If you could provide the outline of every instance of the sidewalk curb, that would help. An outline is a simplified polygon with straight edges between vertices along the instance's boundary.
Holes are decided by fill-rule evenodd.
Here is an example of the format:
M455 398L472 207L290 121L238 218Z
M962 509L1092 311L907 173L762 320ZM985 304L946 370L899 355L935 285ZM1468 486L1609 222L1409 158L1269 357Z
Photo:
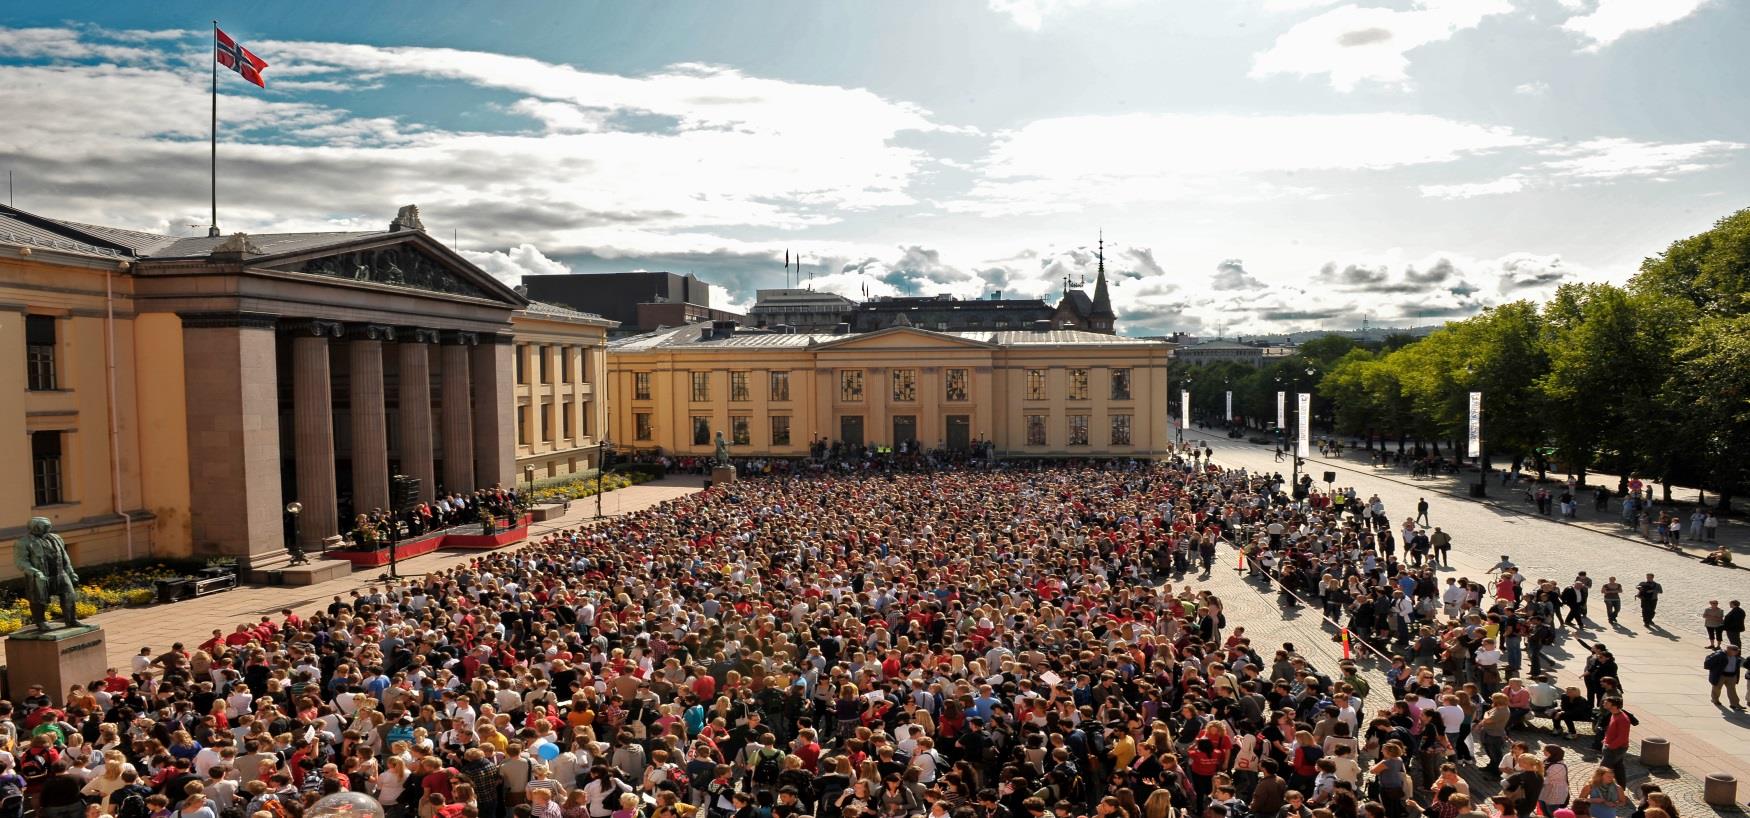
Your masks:
M1577 528L1660 550L1699 562L1703 559L1680 549L1674 550L1646 540L1638 536L1633 536L1573 523L1567 523L1522 509L1512 504L1490 498L1481 499L1462 494L1452 494L1452 498L1499 508L1521 516L1542 520L1547 523ZM1345 462L1310 456L1301 460L1345 469L1402 485L1422 487L1427 485L1404 480L1392 475L1375 472L1362 472ZM1735 563L1727 566L1711 566L1731 570L1750 570L1750 566ZM1238 442L1261 449L1265 447L1240 438ZM1206 432L1198 432L1211 437Z

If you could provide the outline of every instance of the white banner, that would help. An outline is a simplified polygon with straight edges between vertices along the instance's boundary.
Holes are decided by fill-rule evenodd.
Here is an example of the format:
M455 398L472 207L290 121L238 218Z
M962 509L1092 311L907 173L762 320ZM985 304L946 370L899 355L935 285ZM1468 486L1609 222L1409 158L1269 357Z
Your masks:
M1232 406L1233 394L1230 390L1225 393L1225 418L1229 423L1233 418Z
M1188 390L1181 390L1181 429L1188 430L1190 427L1191 418L1190 403L1190 394Z
M1297 409L1298 415L1297 456L1304 458L1310 456L1310 393L1297 393Z
M1471 392L1469 398L1468 457L1477 458L1481 456L1481 432L1482 392Z
M1276 428L1279 434L1286 434L1285 408L1286 404L1286 393L1282 391L1277 392L1277 403Z

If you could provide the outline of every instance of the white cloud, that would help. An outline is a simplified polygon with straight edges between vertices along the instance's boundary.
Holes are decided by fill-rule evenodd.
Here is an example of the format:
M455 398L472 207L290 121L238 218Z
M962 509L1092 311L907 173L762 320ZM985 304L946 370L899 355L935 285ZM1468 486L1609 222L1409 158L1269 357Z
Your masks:
M1549 91L1550 87L1547 82L1538 81L1518 84L1514 89L1515 94L1523 96L1541 96L1545 94Z
M1008 16L1015 25L1033 31L1040 31L1046 19L1102 0L986 0L991 11Z
M1578 0L1564 0L1564 5L1576 12L1590 6L1590 12L1571 17L1562 24L1563 29L1577 34L1589 42L1582 50L1597 51L1630 33L1661 27L1682 20L1710 2L1710 0L1596 0L1595 4L1584 4Z
M1314 115L1150 114L1068 117L1039 120L999 136L989 157L981 163L983 176L968 195L942 204L950 211L1001 215L1056 212L1102 203L1128 204L1184 200L1250 199L1288 195L1315 197L1322 194L1314 189L1288 187L1267 177L1303 172L1377 170L1446 162L1509 148L1533 146L1542 142L1504 128L1484 126L1427 115L1386 113ZM1267 176L1235 184L1234 175Z
M1555 176L1569 179L1598 181L1637 177L1656 178L1705 170L1723 163L1730 154L1750 146L1740 143L1716 140L1686 143L1651 143L1622 138L1600 138L1548 150L1550 154L1566 157L1542 163L1542 167Z
M565 274L573 271L567 264L549 258L532 244L523 243L504 251L461 250L460 254L488 273L513 286L519 284L525 275Z
M1327 7L1341 1L1339 0L1264 0L1262 7L1265 12L1280 13L1296 12Z
M1436 185L1421 185L1419 191L1423 197L1454 199L1465 199L1482 196L1517 193L1526 189L1526 177L1516 173L1489 182Z
M1419 0L1410 9L1402 10L1346 4L1299 23L1278 37L1271 48L1255 56L1251 74L1255 79L1280 74L1307 76L1325 74L1334 88L1346 92L1367 81L1400 86L1408 83L1408 53L1425 45L1445 41L1461 31L1477 27L1485 18L1513 11L1510 0Z
M146 61L157 55L148 49L93 42L80 36L79 32L62 28L0 28L0 57L65 60L80 59L98 59L110 61Z

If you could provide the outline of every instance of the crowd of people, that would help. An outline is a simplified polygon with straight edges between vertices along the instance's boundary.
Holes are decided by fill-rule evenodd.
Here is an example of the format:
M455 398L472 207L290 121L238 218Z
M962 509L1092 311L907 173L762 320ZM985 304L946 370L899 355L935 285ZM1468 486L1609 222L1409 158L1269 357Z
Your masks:
M197 645L143 651L133 666L69 690L58 707L38 688L0 707L0 800L51 818L296 818L320 795L350 790L376 798L394 818L1349 818L1549 816L1679 818L1672 800L1650 785L1631 803L1623 761L1633 720L1608 650L1589 657L1585 689L1556 690L1539 671L1560 611L1586 616L1586 575L1567 585L1527 578L1507 559L1486 577L1440 580L1435 568L1451 539L1406 522L1399 537L1376 497L1294 498L1279 476L1223 470L1189 448L1168 462L1041 465L865 459L858 468L815 468L739 481L432 573L354 592L303 618L288 609ZM1206 580L1231 542L1287 605L1314 604L1343 624L1358 651L1353 662L1254 638L1270 622L1236 623ZM1538 718L1551 739L1587 728L1601 749L1600 763L1578 775L1561 745L1531 738Z
M467 493L441 494L432 501L418 503L399 512L379 508L357 515L347 535L348 547L360 549L386 549L392 537L401 540L419 537L425 534L467 524L482 523L488 533L505 524L523 504L519 489L494 487Z

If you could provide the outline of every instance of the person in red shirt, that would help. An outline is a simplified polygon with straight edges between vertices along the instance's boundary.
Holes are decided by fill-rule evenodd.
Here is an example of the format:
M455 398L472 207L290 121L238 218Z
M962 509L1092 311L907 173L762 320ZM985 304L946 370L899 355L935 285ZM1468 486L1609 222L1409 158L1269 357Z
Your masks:
M225 638L226 644L232 646L241 646L246 645L252 641L255 641L256 637L248 625L240 624L233 633Z
M1630 740L1630 733L1632 718L1623 708L1623 701L1617 697L1611 697L1604 700L1605 709L1610 714L1602 743L1603 750L1599 764L1610 768L1616 773L1617 781L1627 781L1625 759Z

